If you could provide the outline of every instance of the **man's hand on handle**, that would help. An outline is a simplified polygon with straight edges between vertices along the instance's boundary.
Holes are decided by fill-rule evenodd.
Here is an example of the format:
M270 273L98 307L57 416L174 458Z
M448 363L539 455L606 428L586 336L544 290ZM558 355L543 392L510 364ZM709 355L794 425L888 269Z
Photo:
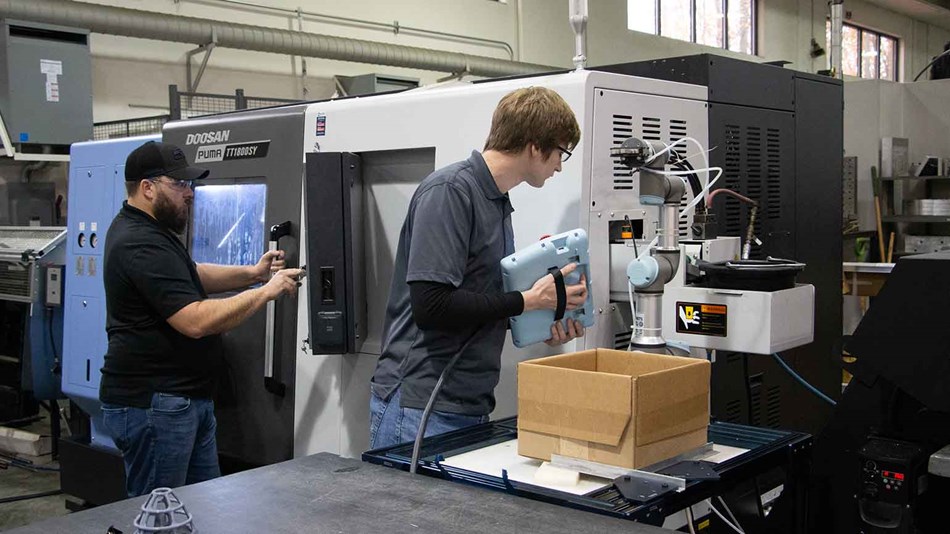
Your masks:
M265 284L270 278L272 274L286 268L284 251L280 250L274 251L268 251L263 254L257 264L253 267L255 276L258 281Z
M268 300L274 300L284 294L294 296L299 285L298 278L304 274L304 270L296 268L278 270L270 279L264 287Z
M553 275L545 275L537 281L529 290L522 292L525 304L524 312L542 309L557 309L557 296L555 283ZM582 306L587 299L587 293L586 277L582 274L578 284L565 286L567 300L565 310L570 311ZM577 269L577 264L571 263L561 269L561 273L565 278Z

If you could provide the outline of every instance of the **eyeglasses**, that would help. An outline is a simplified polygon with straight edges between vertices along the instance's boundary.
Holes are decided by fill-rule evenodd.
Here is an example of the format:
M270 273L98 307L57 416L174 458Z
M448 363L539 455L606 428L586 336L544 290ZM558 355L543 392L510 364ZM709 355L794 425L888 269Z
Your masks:
M572 155L572 152L560 146L557 146L558 150L562 151L561 152L561 162L563 163L568 161Z
M164 181L157 178L149 178L148 180L154 183L164 183L180 191L184 191L188 189L194 189L195 184L193 180L176 180L169 178Z

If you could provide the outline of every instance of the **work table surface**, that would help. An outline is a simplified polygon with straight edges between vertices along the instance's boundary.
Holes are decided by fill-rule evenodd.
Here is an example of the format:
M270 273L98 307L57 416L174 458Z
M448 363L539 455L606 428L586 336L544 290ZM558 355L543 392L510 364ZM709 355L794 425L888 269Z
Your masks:
M199 533L208 534L241 532L260 533L484 532L597 532L658 533L667 532L657 528L507 494L425 476L416 476L397 470L322 453L260 468L177 489L175 493L193 516ZM33 524L10 532L17 534L43 533L104 534L111 525L128 534L134 533L133 520L144 500L144 496Z

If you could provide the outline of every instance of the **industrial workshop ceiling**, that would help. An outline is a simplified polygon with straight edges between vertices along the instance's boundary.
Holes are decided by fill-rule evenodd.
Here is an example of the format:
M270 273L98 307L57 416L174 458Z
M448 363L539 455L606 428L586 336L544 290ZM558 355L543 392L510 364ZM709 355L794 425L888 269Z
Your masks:
M866 0L870 3L898 13L906 15L916 20L922 21L950 31L950 0ZM847 9L847 1L844 8Z

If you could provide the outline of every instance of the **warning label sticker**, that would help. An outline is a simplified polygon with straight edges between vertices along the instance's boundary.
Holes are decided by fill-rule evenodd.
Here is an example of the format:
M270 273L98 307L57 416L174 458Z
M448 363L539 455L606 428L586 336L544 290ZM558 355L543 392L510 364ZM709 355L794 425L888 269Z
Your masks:
M721 305L686 302L676 302L676 332L683 333L724 337L727 336L727 306Z

